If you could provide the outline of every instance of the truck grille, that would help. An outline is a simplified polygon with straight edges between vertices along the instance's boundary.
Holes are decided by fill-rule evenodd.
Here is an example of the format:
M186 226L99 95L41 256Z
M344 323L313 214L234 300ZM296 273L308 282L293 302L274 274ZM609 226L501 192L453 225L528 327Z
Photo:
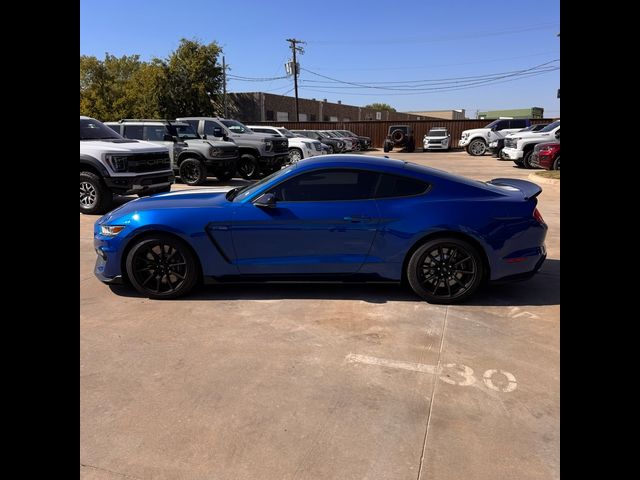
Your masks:
M281 153L288 152L288 140L285 138L281 140L277 139L273 139L273 148L275 153Z
M442 142L442 140L440 139L429 139L428 142L430 144L441 144Z
M149 153L140 153L127 156L128 171L134 173L139 173L166 170L170 168L170 157L168 152L153 152Z
M516 148L517 144L517 140L510 138L506 138L504 142L504 146L510 148Z

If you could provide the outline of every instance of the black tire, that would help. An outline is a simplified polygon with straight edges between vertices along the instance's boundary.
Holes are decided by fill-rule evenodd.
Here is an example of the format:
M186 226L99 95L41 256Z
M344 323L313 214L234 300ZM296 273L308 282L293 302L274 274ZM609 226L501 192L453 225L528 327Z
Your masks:
M468 154L472 156L480 156L484 155L487 149L487 144L483 139L477 138L470 142L466 149Z
M552 167L553 170L560 170L560 156L558 156L554 161Z
M522 161L522 165L527 169L533 169L534 167L531 163L531 157L533 153L533 149L531 149L524 153Z
M103 214L110 210L113 200L113 194L106 186L100 177L93 172L85 171L80 171L80 212L86 214Z
M500 148L497 152L497 159L502 159L502 148Z
M224 182L231 180L235 175L235 171L231 170L232 171L217 172L215 176L219 181Z
M302 151L298 148L291 148L289 151L289 162L293 164L294 163L296 163L304 158Z
M257 160L253 155L247 154L243 154L240 159L237 166L237 170L239 175L244 179L250 180L258 178L260 174L260 167Z
M413 291L429 303L444 304L451 304L460 302L472 295L482 282L484 274L484 267L481 255L476 248L467 242L456 238L443 237L431 240L420 246L412 255L407 266L407 279Z
M415 151L415 142L412 140L414 139L409 139L406 145L406 151L411 153Z
M334 154L335 152L335 150L333 146L332 145L328 145L329 150L328 153L329 154Z
M200 274L197 262L188 246L181 240L175 237L161 233L156 233L145 237L136 242L129 252L126 258L126 269L129 281L144 296L154 299L173 299L184 295L191 291L198 281Z
M524 164L522 160L513 160L513 161L517 167L522 168L524 168Z
M205 165L199 159L193 158L187 158L179 165L179 174L183 183L192 186L201 185L205 183L207 178L207 170Z
M391 134L392 139L396 144L401 143L405 140L406 135L403 131L398 129L399 130L394 130Z
M384 153L385 152L389 152L391 150L389 145L386 141L383 146Z
M171 186L167 186L160 189L151 190L142 192L137 194L140 197L144 197L160 193L166 193L170 192L171 188Z

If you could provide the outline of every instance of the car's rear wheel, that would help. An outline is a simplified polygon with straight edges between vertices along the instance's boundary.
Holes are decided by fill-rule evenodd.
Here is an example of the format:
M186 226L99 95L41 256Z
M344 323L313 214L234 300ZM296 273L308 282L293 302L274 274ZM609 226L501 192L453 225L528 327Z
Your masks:
M479 252L467 242L456 238L439 238L427 242L418 248L411 257L407 267L407 279L414 292L430 303L449 304L460 302L472 295L482 282L484 271L482 259Z
M485 141L481 139L473 139L467 147L467 151L470 155L475 156L480 156L484 155L487 149L487 146Z
M205 183L207 178L207 170L205 165L200 160L193 158L186 158L180 165L179 172L182 182L190 186L201 185Z
M554 160L552 168L554 170L560 170L560 156L559 156Z
M260 173L259 165L256 159L253 155L248 154L244 154L240 159L237 166L238 173L242 178L247 179L254 179L258 177Z
M92 172L84 171L80 173L80 212L87 214L102 214L109 210L113 201L113 195L99 176Z
M128 253L126 260L126 269L130 282L139 292L147 297L155 299L173 299L187 294L197 283L199 276L198 267L195 259L190 250L184 242L172 236L159 233L144 238L137 242Z
M517 167L522 168L524 167L524 164L522 160L513 160L513 161Z

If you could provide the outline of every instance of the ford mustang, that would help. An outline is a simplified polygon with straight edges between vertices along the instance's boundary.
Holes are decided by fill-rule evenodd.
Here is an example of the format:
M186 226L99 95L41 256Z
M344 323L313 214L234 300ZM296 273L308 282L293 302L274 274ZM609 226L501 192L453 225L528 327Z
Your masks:
M328 155L307 159L271 174L258 182L224 192L201 189L182 190L134 200L99 218L94 227L94 244L97 254L95 275L105 283L128 283L150 299L171 299L187 294L197 283L288 281L405 282L427 302L449 304L466 300L485 281L526 279L539 270L546 256L544 241L548 229L535 205L542 188L530 181L502 178L481 182L405 161L368 156Z

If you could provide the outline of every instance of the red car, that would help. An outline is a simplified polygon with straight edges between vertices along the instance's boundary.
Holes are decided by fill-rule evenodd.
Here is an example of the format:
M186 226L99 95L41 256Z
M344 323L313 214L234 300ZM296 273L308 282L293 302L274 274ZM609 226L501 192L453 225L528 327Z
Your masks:
M554 142L552 143L542 143L535 146L530 162L532 166L549 170L560 170L560 142Z

